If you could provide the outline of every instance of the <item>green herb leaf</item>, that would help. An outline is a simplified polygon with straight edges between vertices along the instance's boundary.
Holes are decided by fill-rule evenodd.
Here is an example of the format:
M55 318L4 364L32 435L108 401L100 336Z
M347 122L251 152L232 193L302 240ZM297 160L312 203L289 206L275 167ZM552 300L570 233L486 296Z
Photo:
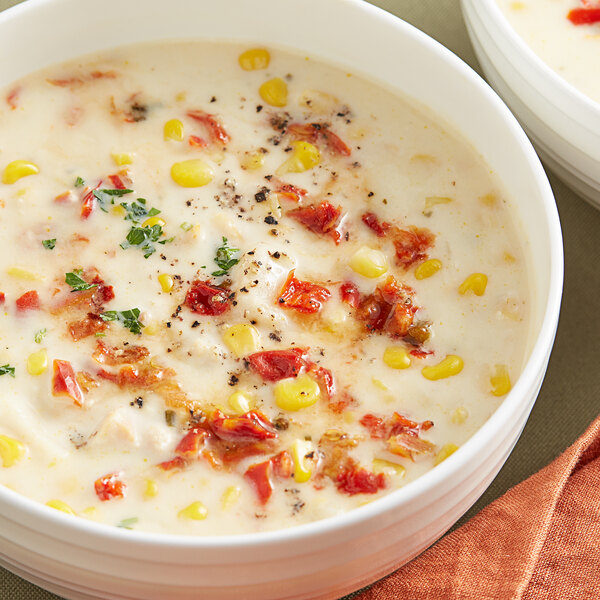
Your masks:
M85 281L81 276L83 271L80 269L75 269L74 271L65 274L65 282L74 289L70 290L73 292L80 291L84 291L92 288L97 287L97 284L90 284Z
M56 242L56 238L51 239L43 240L42 243L43 247L49 250L53 250L55 248Z
M155 252L156 250L154 243L158 241L163 232L161 226L157 224L151 227L131 227L131 228L126 237L126 241L120 244L121 249L125 249L136 246L140 248L144 253L144 258L147 258Z
M108 206L114 204L114 198L122 196L134 192L130 189L99 189L92 192L94 196L98 202L99 207L105 212L108 212Z
M191 223L187 222L184 222L180 224L180 227L182 230L187 232L193 228L193 226Z
M141 334L141 330L144 326L139 320L140 311L138 308L135 308L123 311L108 311L100 314L101 319L106 322L111 321L116 321L121 323L126 328L135 334Z
M124 519L120 522L117 525L117 527L126 529L130 530L133 529L133 525L137 524L139 520L137 517L133 517L125 519Z
M239 259L233 258L233 255L239 251L239 249L228 247L228 242L226 237L222 237L222 245L217 249L214 261L221 269L212 273L213 276L218 276L227 275L229 270L239 262Z
M85 185L85 181L79 176L78 176L75 181L74 187L79 188L77 187L82 187Z
M9 364L5 364L7 365L0 366L0 376L3 375L8 374L14 378L15 376L15 368L10 366Z
M46 328L38 330L35 334L34 339L36 343L40 344L47 333L47 329Z
M127 211L127 215L125 216L125 220L129 220L136 224L138 224L147 218L160 214L161 211L155 208L148 209L146 206L146 200L142 198L139 198L130 204L123 202L120 205Z

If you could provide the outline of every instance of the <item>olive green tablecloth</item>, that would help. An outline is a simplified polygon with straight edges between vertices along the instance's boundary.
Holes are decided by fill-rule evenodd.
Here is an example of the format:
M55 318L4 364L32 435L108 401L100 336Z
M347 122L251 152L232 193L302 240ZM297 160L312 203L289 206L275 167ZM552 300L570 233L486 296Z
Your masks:
M545 381L532 414L521 438L506 464L488 490L463 519L467 519L511 487L546 465L576 439L600 411L600 369L597 365L600 331L600 321L598 315L600 288L600 213L582 200L555 177L550 175L562 222L565 247L565 283L563 304L557 338ZM429 34L448 47L477 70L478 66L463 23L458 0L372 0L375 4L403 18ZM58 596L48 593L0 568L0 600L58 600ZM18 3L18 0L0 0L0 11ZM390 57L390 60L403 60L403 57Z

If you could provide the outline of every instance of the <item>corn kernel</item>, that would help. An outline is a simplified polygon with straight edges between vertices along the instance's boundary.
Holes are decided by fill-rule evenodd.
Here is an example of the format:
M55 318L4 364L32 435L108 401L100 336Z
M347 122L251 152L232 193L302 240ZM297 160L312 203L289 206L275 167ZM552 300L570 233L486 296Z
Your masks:
M238 501L240 497L241 493L240 487L232 485L227 488L224 492L221 498L221 506L224 511L228 510L234 506Z
M294 463L294 478L297 483L304 483L308 481L312 474L311 462L305 457L313 451L313 447L310 441L301 440L297 439L292 445L291 452Z
M426 198L425 205L423 212L424 216L432 216L433 208L438 205L446 204L451 203L454 199L447 197L432 196Z
M349 265L352 270L361 275L368 278L376 278L386 273L388 269L388 265L386 257L383 253L378 250L365 246L361 246L350 259Z
M319 385L313 378L306 374L302 374L295 378L289 378L281 380L274 387L275 401L278 407L284 410L291 411L297 411L311 406L319 400L321 393Z
M420 265L415 269L415 277L418 281L432 276L436 273L442 268L442 264L440 260L436 259L431 259L426 261Z
M407 369L411 364L411 358L409 353L406 348L399 346L390 346L385 349L383 357L384 363L391 368L396 369Z
M458 445L451 443L447 443L449 444L444 445L434 458L434 466L438 465L451 455L458 449Z
M166 222L161 218L157 216L154 216L147 219L142 223L142 227L152 227L156 225L163 227L166 225Z
M171 176L174 182L181 186L186 188L201 187L208 184L213 179L214 175L213 169L203 161L199 159L192 159L172 164L171 170Z
M5 167L3 174L2 181L5 184L12 184L24 177L39 173L39 168L33 163L23 160L14 160Z
M237 391L229 396L228 401L228 406L234 411L239 414L243 414L251 410L252 399L250 395L242 391Z
M239 56L238 61L243 70L248 71L266 69L270 62L270 54L267 49L257 48L253 48L244 52Z
M69 505L62 501L57 499L54 499L46 502L46 506L73 516L76 514L72 508Z
M146 325L143 331L145 335L156 335L160 330L160 323L156 321L152 321Z
M287 105L288 93L288 88L286 83L282 78L277 77L262 84L259 89L259 94L266 103L272 106L279 107L283 107Z
M99 515L99 513L98 509L94 506L90 506L81 511L80 516L83 516L90 519L98 519Z
M422 373L425 378L432 381L446 378L457 375L462 371L464 364L463 360L459 356L453 355L449 355L436 365L432 366L427 366L422 369Z
M488 280L487 276L482 273L473 273L466 278L460 286L458 292L463 295L470 291L471 291L478 296L482 296L485 292Z
M468 418L469 414L467 409L462 406L458 406L453 412L451 418L452 423L459 425L465 423Z
M208 515L208 511L206 507L201 502L197 501L192 503L188 506L180 511L179 510L178 516L182 518L194 520L202 520L206 519Z
M26 448L24 444L17 440L0 434L0 458L3 467L11 467L25 456L26 452Z
M371 380L374 386L383 391L388 391L389 389L382 381L373 377L372 380Z
M157 496L159 491L158 484L155 480L151 479L146 479L145 484L144 494L143 495L145 499L153 498Z
M162 291L166 293L172 290L174 284L174 280L172 276L168 274L164 273L159 275L158 276L158 281L161 287Z
M250 170L257 170L264 166L265 158L264 153L259 151L254 151L246 154L241 161L241 165L243 169Z
M123 166L128 165L133 163L133 155L130 153L112 153L111 155L115 165L119 166Z
M46 348L41 350L34 352L28 356L27 363L27 370L30 375L35 376L41 375L47 368L48 364L48 360Z
M32 281L35 280L41 280L41 277L37 274L31 271L18 267L11 267L6 270L8 275L17 279L28 280Z
M240 358L249 354L255 351L259 342L259 333L254 326L247 324L238 324L230 327L226 329L223 335L223 340L227 347L231 350L233 354Z
M163 132L165 140L183 141L185 135L183 123L178 119L171 119L165 123Z
M279 175L290 173L301 173L311 169L319 164L321 156L318 148L309 142L301 141L295 141L291 143L293 150L291 155L275 172Z
M127 216L127 211L123 206L119 205L116 205L112 207L111 211L114 215L119 217L123 217L123 218Z
M496 364L494 372L490 378L490 382L492 387L491 393L495 396L499 397L505 395L510 391L512 386L507 366L500 364Z
M397 463L382 459L374 459L372 462L372 468L374 473L377 474L383 473L384 474L396 476L401 478L405 476L406 472L405 467Z

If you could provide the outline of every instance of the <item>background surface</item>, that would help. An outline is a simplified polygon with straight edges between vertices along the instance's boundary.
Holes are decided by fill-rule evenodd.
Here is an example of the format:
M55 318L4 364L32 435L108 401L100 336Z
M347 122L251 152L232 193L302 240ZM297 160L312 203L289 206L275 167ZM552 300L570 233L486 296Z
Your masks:
M600 411L600 368L597 364L600 333L600 320L598 316L600 287L600 212L593 208L571 191L554 176L549 173L551 183L555 193L562 224L565 247L565 283L563 303L556 342L544 384L523 435L502 470L483 496L458 524L462 523L511 487L546 465L576 439ZM458 0L371 0L374 4L404 19L435 38L480 72L462 18ZM0 568L0 600L60 600L58 596L48 593ZM0 0L0 11L17 4L20 0ZM402 60L401 56L389 60Z

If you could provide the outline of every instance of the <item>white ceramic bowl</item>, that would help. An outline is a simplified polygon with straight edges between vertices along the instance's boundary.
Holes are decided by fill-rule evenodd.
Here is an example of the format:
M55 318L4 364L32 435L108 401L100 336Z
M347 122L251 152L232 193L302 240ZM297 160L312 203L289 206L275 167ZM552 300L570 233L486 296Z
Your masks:
M461 0L463 13L469 34L478 58L489 82L503 98L524 127L542 158L566 183L595 206L600 208L600 105L582 93L561 77L537 56L514 30L494 0Z
M539 391L553 342L559 313L563 271L561 232L552 192L536 155L521 128L497 95L457 57L413 27L359 0L220 0L147 0L142 4L137 0L31 0L0 14L0 87L37 68L84 53L122 44L161 39L198 37L267 43L307 52L369 77L422 102L463 133L500 177L512 197L524 200L515 207L528 230L532 264L533 312L531 353L523 372L504 402L479 432L445 462L411 484L375 502L338 517L283 531L226 537L185 538L118 529L76 519L0 488L0 563L26 578L69 599L156 600L226 599L265 600L335 598L371 582L411 559L442 535L480 496L503 464L517 440Z

